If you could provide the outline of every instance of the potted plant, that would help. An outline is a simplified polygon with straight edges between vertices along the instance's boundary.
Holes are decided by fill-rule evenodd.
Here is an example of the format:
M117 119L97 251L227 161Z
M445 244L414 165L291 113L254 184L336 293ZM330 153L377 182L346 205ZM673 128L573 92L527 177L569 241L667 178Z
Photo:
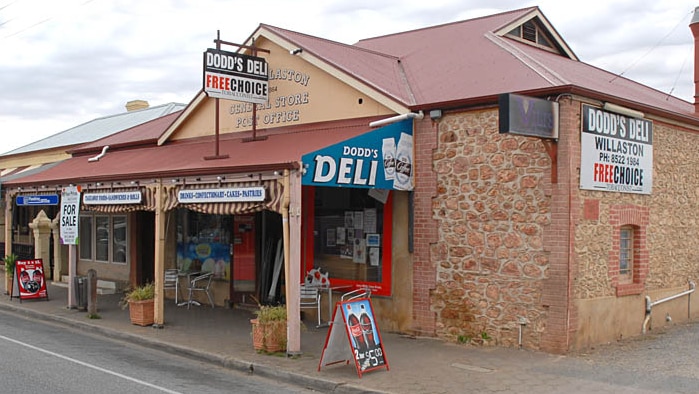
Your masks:
M251 319L253 344L254 349L260 352L272 353L285 351L287 343L287 315L286 306L282 305L271 306L269 305L260 305L259 310L255 311L257 318Z
M5 288L9 295L12 296L14 280L15 263L18 258L15 254L11 253L4 257L5 273Z
M131 323L136 325L145 326L154 325L154 306L155 288L153 283L148 283L143 285L135 287L126 291L124 296L120 302L122 309L129 308L129 312Z

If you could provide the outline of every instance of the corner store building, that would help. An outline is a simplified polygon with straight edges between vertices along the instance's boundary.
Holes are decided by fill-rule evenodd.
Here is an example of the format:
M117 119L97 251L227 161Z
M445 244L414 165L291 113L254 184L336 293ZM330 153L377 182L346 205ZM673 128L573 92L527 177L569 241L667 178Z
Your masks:
M692 173L698 121L693 105L580 62L536 6L477 19L364 40L349 46L261 24L246 43L269 50L271 101L258 109L258 136L268 136L266 141L243 142L251 137L252 106L239 103L219 103L221 150L229 159L205 160L212 153L215 115L214 100L200 94L153 146L109 152L100 161L103 170L85 173L76 158L36 176L19 179L7 185L11 194L20 186L73 181L83 183L136 181L154 191L156 239L166 238L168 182L213 187L220 177L237 184L246 177L282 185L282 217L288 213L287 297L294 300L302 275L316 263L316 248L328 242L308 220L320 208L312 187L302 185L303 155L370 131L369 121L420 111L426 116L413 120L414 191L393 191L384 225L390 222L389 242L390 260L380 262L391 270L376 283L385 284L374 303L381 328L454 339L486 333L504 346L516 346L520 327L524 346L558 353L640 333L646 322L645 298L657 299L686 290L699 273L693 242L696 224L693 214L698 180ZM606 102L640 111L632 118L652 127L651 164L651 188L631 193L587 188L582 169L599 161L584 142L584 114L601 110L603 118L620 115L603 108ZM513 93L558 103L558 140L546 142L541 138L498 133L501 117L498 99L502 93ZM654 325L669 313L675 321L697 317L688 296L653 308ZM167 241L156 245L154 267L156 274L169 262ZM633 246L621 266L621 247ZM291 316L297 316L294 303L288 303ZM298 350L291 336L290 351Z

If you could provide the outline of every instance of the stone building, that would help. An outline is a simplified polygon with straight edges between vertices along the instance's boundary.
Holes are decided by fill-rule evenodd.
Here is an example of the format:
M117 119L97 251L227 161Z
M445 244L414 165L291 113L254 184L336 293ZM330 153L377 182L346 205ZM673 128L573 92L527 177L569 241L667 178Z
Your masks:
M15 197L22 186L78 182L106 194L105 181L147 191L147 201L133 209L155 211L153 217L116 206L105 210L126 217L128 226L155 227L155 284L182 240L201 236L180 231L181 224L216 220L215 234L235 231L257 233L264 223L284 231L286 300L296 300L303 275L315 269L327 269L330 281L351 288L372 287L377 319L382 329L459 341L490 338L500 346L518 346L558 353L641 334L664 323L694 319L699 312L690 301L699 269L693 244L699 178L691 169L696 163L694 151L699 125L695 105L581 62L536 6L484 17L362 40L350 46L262 24L241 47L240 53L258 52L269 64L270 99L263 104L221 103L201 92L155 142L131 141L108 153L99 163L87 164L85 158L100 152L97 144L42 174L12 180L4 187ZM385 149L367 140L393 126L412 138L411 180L403 188L373 187L355 163ZM284 203L245 210L239 205L206 200L196 206L180 197L196 189L237 191L245 181L262 181ZM244 303L244 295L268 294L258 248L248 290L236 291L234 277L221 278L217 302ZM317 156L336 158L345 171L327 187L307 178L324 172L312 167ZM293 331L298 304L289 301L290 353L302 349ZM355 227L348 212L362 212L373 231ZM362 254L342 249L349 228ZM121 267L122 278L142 268L134 258ZM377 182L383 181L386 164L377 160ZM328 150L339 145L348 149L335 157ZM216 161L206 160L216 140ZM245 216L244 227L231 225Z

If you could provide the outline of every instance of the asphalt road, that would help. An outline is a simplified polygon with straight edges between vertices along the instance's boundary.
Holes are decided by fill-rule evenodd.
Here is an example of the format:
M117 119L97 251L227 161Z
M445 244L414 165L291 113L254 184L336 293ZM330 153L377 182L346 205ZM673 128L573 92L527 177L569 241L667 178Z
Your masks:
M46 322L25 319L21 316L0 311L0 393L69 393L73 394L116 393L251 393L273 392L278 393L308 393L308 390L222 368L175 355L108 339Z

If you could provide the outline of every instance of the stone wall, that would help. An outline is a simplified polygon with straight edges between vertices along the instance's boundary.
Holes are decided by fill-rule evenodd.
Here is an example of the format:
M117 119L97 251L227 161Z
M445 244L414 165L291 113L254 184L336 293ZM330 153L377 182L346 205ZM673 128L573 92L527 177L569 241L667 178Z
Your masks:
M546 325L546 310L541 303L544 281L548 274L549 258L544 248L544 233L551 220L551 198L546 194L551 175L551 160L540 139L498 133L498 109L486 109L476 111L447 115L439 121L438 144L433 156L438 191L433 199L433 215L438 222L439 250L433 257L436 266L437 284L432 296L432 310L437 313L437 334L447 339L456 340L486 336L494 339L498 345L512 346L517 344L519 323L523 318L527 323L525 334L528 347L538 348Z

